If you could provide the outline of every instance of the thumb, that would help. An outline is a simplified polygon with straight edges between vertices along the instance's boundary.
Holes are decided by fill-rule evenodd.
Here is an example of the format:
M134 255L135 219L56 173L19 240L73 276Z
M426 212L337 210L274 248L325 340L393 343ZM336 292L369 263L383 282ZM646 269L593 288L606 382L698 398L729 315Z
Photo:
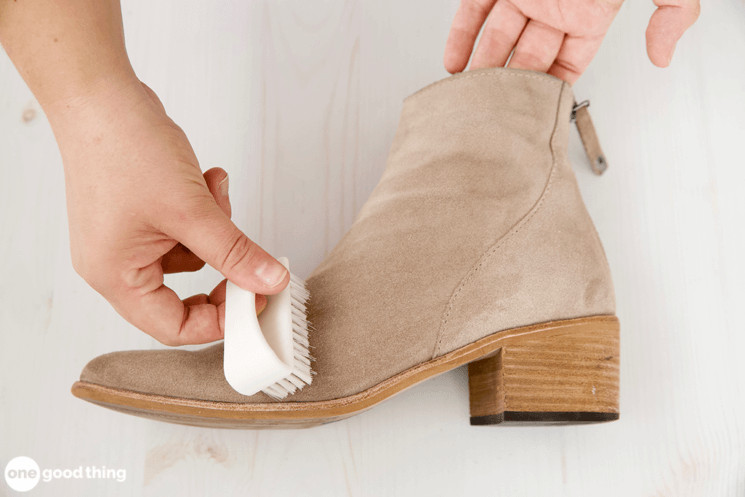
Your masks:
M698 0L654 0L658 7L651 17L646 31L647 51L651 62L658 67L667 67L670 63L677 43L684 33L698 18L700 11L700 6Z
M205 262L219 271L229 280L242 288L259 294L268 295L275 294L283 290L289 281L289 273L285 267L240 231L218 205L208 191L197 203L186 210L191 214L189 218L176 223L167 234L179 241Z

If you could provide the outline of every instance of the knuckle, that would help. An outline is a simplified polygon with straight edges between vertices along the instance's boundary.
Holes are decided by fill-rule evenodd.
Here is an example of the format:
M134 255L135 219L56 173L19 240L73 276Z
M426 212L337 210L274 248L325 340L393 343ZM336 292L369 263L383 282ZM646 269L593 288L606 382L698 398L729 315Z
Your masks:
M240 232L236 231L236 233L231 240L230 244L225 251L220 268L217 268L224 274L232 272L238 265L250 265L256 253L256 245Z
M174 206L173 214L177 222L200 221L208 220L212 212L213 205L215 201L208 189L205 187L203 178L200 173L199 177L189 178L190 182L189 189L185 202Z
M186 308L181 322L173 324L161 329L159 333L153 335L160 343L166 346L173 347L183 345L182 333L188 314L188 308Z
M522 66L529 68L540 68L546 66L548 63L545 56L532 51L525 51L521 53L516 53L515 56L518 60L512 62L518 63Z
M136 304L123 309L124 311L117 309L123 317L143 332L149 335L163 345L170 347L176 347L184 344L182 339L180 326L184 325L179 322L175 322L170 319L156 322L150 321L147 317L140 314L139 306Z
M484 33L489 41L492 47L498 47L503 46L514 45L514 42L512 38L509 34L505 32L503 28L496 26L492 26L488 25L484 29Z
M557 59L554 63L556 66L573 75L578 75L585 69L569 61L561 59Z
M122 271L120 278L120 284L130 291L134 290L141 294L149 293L154 291L164 284L164 276L161 264L155 263L141 268L133 268Z
M73 252L72 255L72 266L76 273L87 283L96 290L100 292L105 283L105 277L100 269L101 265L94 259L88 256L83 255L79 253Z

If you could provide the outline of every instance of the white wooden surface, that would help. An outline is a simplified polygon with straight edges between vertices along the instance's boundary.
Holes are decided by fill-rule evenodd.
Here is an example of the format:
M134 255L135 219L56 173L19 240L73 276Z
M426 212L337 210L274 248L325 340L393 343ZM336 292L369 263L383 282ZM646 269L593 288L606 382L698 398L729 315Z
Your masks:
M699 23L681 42L670 70L655 70L645 57L643 37L652 2L626 3L594 62L575 89L579 98L591 98L593 115L611 166L602 179L590 175L575 134L570 143L581 188L605 245L613 271L622 326L622 418L611 424L570 427L514 428L469 427L465 369L447 373L349 420L305 431L219 431L156 423L100 409L73 398L67 390L87 360L106 351L159 346L127 324L73 272L69 261L61 163L44 115L3 52L0 56L0 467L16 455L32 456L44 469L93 465L127 469L127 481L58 481L39 484L32 495L221 495L386 496L390 495L627 496L745 496L745 368L741 360L745 337L741 313L745 296L745 201L741 192L745 179L745 3L741 0L707 0ZM124 1L127 42L137 73L159 93L172 117L185 129L205 169L218 164L230 171L235 220L270 251L290 256L302 276L308 274L346 230L381 173L404 96L445 75L440 60L456 0L352 1L257 0L218 6L210 2ZM215 272L171 279L183 295L209 288L219 279ZM13 493L0 480L0 495Z

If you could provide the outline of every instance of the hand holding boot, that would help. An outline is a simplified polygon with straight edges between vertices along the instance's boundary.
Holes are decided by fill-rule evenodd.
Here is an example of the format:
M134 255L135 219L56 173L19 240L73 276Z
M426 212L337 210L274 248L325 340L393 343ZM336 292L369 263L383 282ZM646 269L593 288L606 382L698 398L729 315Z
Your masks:
M471 69L503 66L545 72L571 83L575 82L585 70L599 48L604 37L624 0L462 0L451 27L444 55L445 68L451 73L463 71L471 58ZM654 65L665 68L670 64L677 41L698 17L700 9L699 0L654 0L658 8L650 19L646 34L648 55ZM475 41L483 26L483 31L479 44L474 48Z

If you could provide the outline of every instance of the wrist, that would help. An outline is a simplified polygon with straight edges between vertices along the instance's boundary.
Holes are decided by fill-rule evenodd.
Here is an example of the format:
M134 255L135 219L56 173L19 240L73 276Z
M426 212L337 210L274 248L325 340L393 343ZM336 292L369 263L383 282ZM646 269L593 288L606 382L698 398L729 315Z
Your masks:
M140 82L131 67L131 66L114 67L96 74L83 74L70 77L56 85L52 91L38 91L37 99L47 115L51 120L60 115L77 112L93 105L99 105L104 102L120 99L128 94L137 92L140 86Z
M98 81L95 85L89 86L83 90L58 100L44 108L61 153L65 168L73 170L81 157L90 153L91 147L99 147L103 141L109 141L114 137L123 138L142 128L144 123L148 123L152 115L150 98L141 82L136 78L113 78Z
M142 84L133 72L131 75L123 74L110 74L60 94L54 99L41 104L45 112L58 141L70 135L75 139L76 129L88 134L97 127L101 127L120 119L137 107L146 95Z

